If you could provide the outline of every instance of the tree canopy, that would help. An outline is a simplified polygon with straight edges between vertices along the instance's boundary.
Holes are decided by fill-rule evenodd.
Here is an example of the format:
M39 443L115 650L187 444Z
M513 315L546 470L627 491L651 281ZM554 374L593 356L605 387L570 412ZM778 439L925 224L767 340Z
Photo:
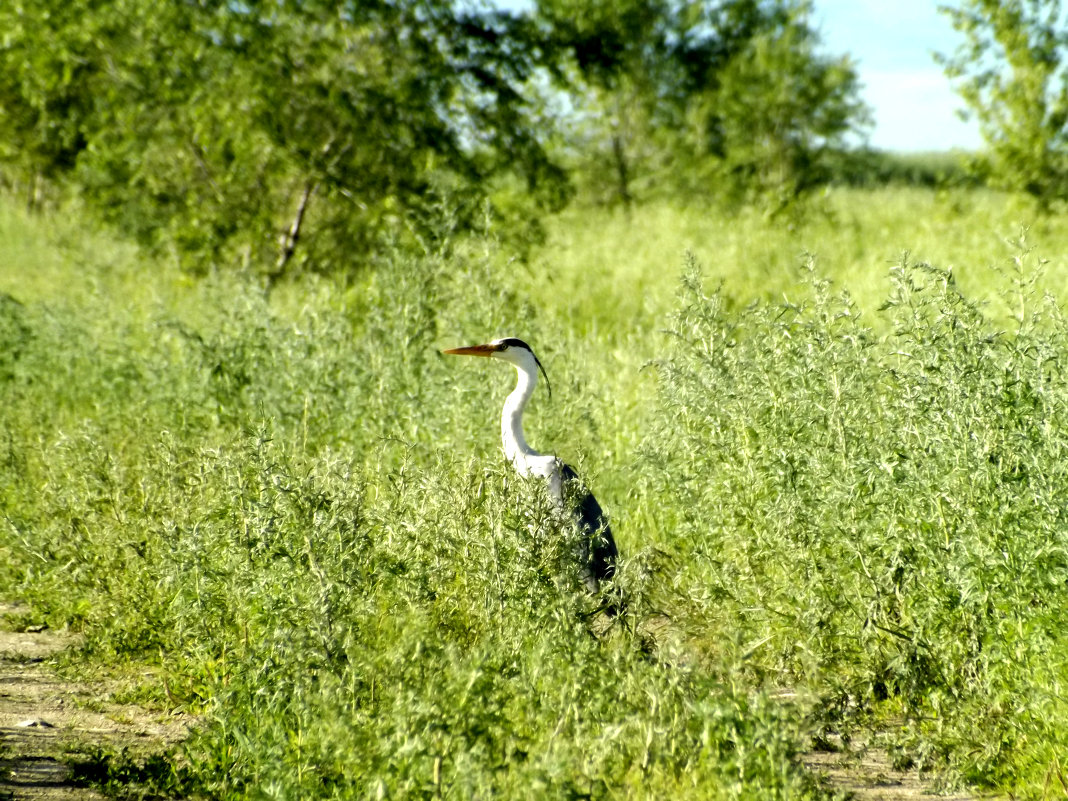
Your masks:
M1007 188L1025 192L1047 207L1054 200L1068 198L1068 20L1062 15L1060 0L965 0L957 5L941 7L966 39L952 56L940 57L950 78L959 79L959 92L979 122L987 147L986 168L995 182Z
M807 185L821 150L864 121L855 73L849 60L821 55L806 0L594 0L543 0L524 14L450 0L248 0L239 4L223 0L37 0L0 6L0 163L9 171L69 182L106 218L150 244L171 249L190 264L248 264L277 277L298 261L320 270L352 269L396 242L424 243L485 217L485 207L527 222L567 201L574 178L598 173L598 155L607 151L621 196L629 200L631 175L650 183L722 185L724 175L764 190Z
M578 137L591 172L611 176L606 190L628 204L634 191L649 187L704 196L758 197L776 209L827 178L827 151L845 148L848 134L862 134L868 120L854 63L849 57L824 54L818 34L810 22L812 4L807 0L733 0L715 3L692 0L601 0L583 5L586 10L579 18L570 0L539 0L539 11L569 44L583 86L575 105L585 111Z

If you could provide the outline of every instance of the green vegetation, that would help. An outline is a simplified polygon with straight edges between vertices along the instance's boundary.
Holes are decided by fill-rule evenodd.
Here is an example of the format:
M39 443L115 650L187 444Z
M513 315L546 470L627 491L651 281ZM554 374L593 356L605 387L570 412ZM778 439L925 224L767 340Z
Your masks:
M971 43L949 62L992 140L985 175L967 171L954 155L892 156L846 147L868 120L851 58L822 53L808 0L597 0L540 0L520 13L449 0L271 2L41 0L0 6L0 593L29 604L28 619L85 634L71 670L124 670L143 679L130 698L200 715L193 737L176 749L144 757L98 752L82 770L113 794L219 798L606 798L823 799L831 794L800 762L802 751L878 731L901 763L928 769L940 780L1044 799L1064 780L1068 747L1068 519L1068 383L1063 376L1068 326L1057 300L1068 276L1068 224L1048 212L1064 199L1064 108L1055 3L968 2L951 12ZM536 346L555 391L535 398L527 427L534 443L576 464L609 512L623 557L616 582L625 611L609 618L581 589L571 540L540 485L518 479L499 454L496 418L511 371L442 360L438 349L500 335L522 336Z
M777 211L792 204L826 180L848 134L861 131L868 121L854 65L850 57L823 54L809 0L730 0L710 3L699 0L604 0L576 3L571 0L538 0L538 13L570 48L581 81L570 87L569 100L575 110L563 120L570 134L561 154L581 191L604 202L629 207L633 202L680 194L707 200L752 199Z
M564 177L550 161L536 133L540 124L530 83L535 71L555 62L528 21L508 15L457 11L451 2L192 3L116 0L109 2L6 4L0 9L0 107L6 124L0 139L0 161L26 184L46 178L77 189L99 215L146 243L171 251L196 268L250 264L272 276L287 272L295 255L319 271L338 271L342 255L373 259L376 244L405 235L418 241L436 237L444 220L467 225L480 211L478 199L499 181L520 179L535 202L552 206L565 194Z
M0 182L15 184L36 206L51 194L76 194L100 219L196 271L250 267L273 281L293 272L355 273L388 263L382 252L437 250L457 233L493 227L518 243L536 242L540 217L563 206L577 186L592 185L608 141L622 198L630 200L632 179L651 184L645 161L655 161L658 192L676 185L677 162L701 167L685 190L715 196L720 186L772 196L778 206L822 180L824 153L864 120L855 72L848 58L819 55L808 0L612 0L576 11L570 3L545 0L524 13L498 10L480 3L428 0L278 2L37 0L0 4Z
M966 40L951 57L940 56L948 76L959 79L959 92L977 119L988 149L979 159L979 166L992 178L992 184L1027 193L1047 207L1068 197L1068 32L1059 0L964 0L957 5L942 7Z
M913 758L924 764L943 759L973 781L1044 768L1030 760L1051 758L1064 743L1067 707L1051 678L1065 674L1068 554L1064 541L1065 382L1054 367L1068 330L1058 308L1028 295L1026 273L1022 274L1021 319L1008 333L987 321L945 270L903 262L892 271L892 286L880 320L890 333L877 338L849 298L816 281L810 301L799 305L760 305L733 315L692 276L687 282L688 301L672 329L679 343L663 363L665 420L648 447L664 468L655 484L674 510L671 543L681 556L676 584L689 590L693 631L733 632L729 647L762 653L749 661L753 671L815 682L827 706L829 723L881 702L903 713ZM1032 742L1045 744L1021 760Z
M547 224L547 244L522 264L488 238L458 240L446 255L393 256L386 269L341 282L308 275L264 291L252 274L230 271L196 279L90 228L80 213L32 217L10 200L0 205L0 461L0 588L31 603L37 619L84 631L86 665L154 662L167 683L138 690L145 702L200 712L203 724L181 750L135 766L120 754L100 757L99 775L114 789L215 797L476 797L820 798L826 794L797 761L799 750L868 725L888 726L898 755L944 777L1040 799L1068 749L1066 471L1068 389L1061 369L1068 325L1042 287L1063 287L1068 228L1046 217L1021 240L1019 223L1034 213L1004 196L972 190L831 190L817 212L789 228L750 210L728 217L694 207L648 206L633 215L575 208ZM528 428L533 443L575 462L611 515L624 559L619 582L630 598L628 613L613 622L597 616L568 563L566 534L541 523L549 509L541 487L516 480L498 453L496 416L511 373L442 360L436 349L502 333L534 342L553 381L554 396L536 395Z

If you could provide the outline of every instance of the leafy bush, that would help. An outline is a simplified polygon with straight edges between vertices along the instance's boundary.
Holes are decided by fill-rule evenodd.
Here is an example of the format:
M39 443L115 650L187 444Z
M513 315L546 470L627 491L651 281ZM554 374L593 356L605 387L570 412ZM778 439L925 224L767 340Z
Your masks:
M1051 754L1032 743L1064 743L1068 709L1055 687L1068 666L1063 620L1068 612L1068 545L1065 516L1068 386L1059 365L1068 327L1052 300L1034 302L1020 273L1019 322L1012 332L999 331L957 289L951 273L905 260L892 272L893 288L873 332L847 296L812 278L812 300L800 305L763 303L734 314L719 293L706 296L696 269L687 277L683 310L674 318L672 355L658 363L663 382L661 423L647 441L647 459L658 468L649 488L672 511L663 541L678 554L680 591L695 631L705 632L710 650L729 650L720 633L729 631L756 679L811 685L825 701L829 727L864 709L901 711L907 722L904 739L922 766L946 760L971 781L995 782Z
M530 795L747 798L818 797L821 792L795 759L802 739L800 719L765 693L732 683L731 676L656 650L639 628L650 574L636 556L621 571L635 598L630 616L600 623L570 558L574 545L558 527L542 486L519 481L498 458L481 467L470 456L497 452L482 393L461 392L432 348L445 308L451 320L493 320L512 302L479 265L399 264L383 282L369 281L352 297L309 283L302 308L288 319L257 290L232 277L199 285L197 311L183 320L163 311L139 326L118 303L77 309L5 304L4 336L26 343L0 387L7 413L0 424L10 457L0 474L5 499L4 578L56 625L67 623L85 632L87 654L99 660L160 659L167 684L154 690L159 704L174 698L202 714L202 725L166 767L138 769L101 757L93 775L153 782L159 791L229 797L504 796ZM578 413L565 400L555 409L564 418Z

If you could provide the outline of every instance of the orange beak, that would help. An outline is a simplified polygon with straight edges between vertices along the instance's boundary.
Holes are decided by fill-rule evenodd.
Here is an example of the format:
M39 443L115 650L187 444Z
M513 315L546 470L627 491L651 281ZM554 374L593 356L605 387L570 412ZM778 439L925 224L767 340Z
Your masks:
M489 344L478 345L449 349L442 351L444 354L455 355L463 355L489 357L495 352L501 350L500 346Z

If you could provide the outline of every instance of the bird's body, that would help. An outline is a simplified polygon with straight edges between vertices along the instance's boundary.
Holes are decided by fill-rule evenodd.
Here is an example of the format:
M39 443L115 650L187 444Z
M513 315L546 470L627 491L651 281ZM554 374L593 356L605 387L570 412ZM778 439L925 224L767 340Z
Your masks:
M598 502L581 484L575 471L555 456L538 452L527 443L522 426L522 414L537 385L539 369L545 372L528 344L516 338L504 338L483 345L445 350L446 354L483 356L505 361L513 365L517 372L517 384L504 403L501 421L502 444L506 457L521 475L539 477L546 480L551 495L560 508L572 516L579 528L582 542L581 565L582 578L590 591L597 593L600 582L613 577L618 554L610 528Z

